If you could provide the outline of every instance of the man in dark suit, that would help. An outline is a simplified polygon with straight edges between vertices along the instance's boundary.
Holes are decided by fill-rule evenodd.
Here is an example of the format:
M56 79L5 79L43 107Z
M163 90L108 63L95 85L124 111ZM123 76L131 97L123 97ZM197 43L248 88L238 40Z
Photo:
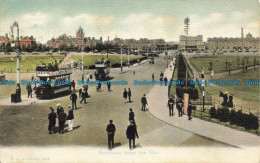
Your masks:
M188 120L191 120L193 118L191 117L192 111L192 107L191 102L189 102L188 107Z
M57 116L55 112L54 114L54 110L51 106L50 108L51 112L48 116L49 121L49 125L48 130L49 130L49 134L51 134L52 130L54 134L55 132L55 128L56 120Z
M113 120L108 121L111 123L109 125L108 123L106 130L108 134L108 148L111 149L114 147L114 136L116 129L114 123L113 125Z
M86 101L87 93L84 89L82 93L82 98L80 102L81 104L82 102L83 100L86 105Z
M133 142L133 148L137 147L135 145L135 139L136 137L139 138L136 127L132 121L129 126L127 128L126 133L127 137L129 140L129 145L130 151L132 149L131 142L132 140Z
M58 115L59 123L59 133L62 134L60 133L64 134L64 126L66 121L66 117L67 117L66 113L64 113L64 109L62 108L61 107L61 111Z
M169 116L173 116L174 112L173 114L173 109L175 102L173 98L174 97L170 97L170 99L168 101L169 112Z
M133 108L128 109L130 110L129 115L129 120L131 123L132 121L134 125L136 125L134 117L135 117L134 113L132 109Z
M129 100L129 103L131 103L131 92L130 88L128 88L128 92L127 92Z
M180 98L177 102L176 106L178 110L179 117L183 116L182 115L182 109L183 103L181 99Z
M145 96L145 93L144 96L141 98L142 108L141 110L143 111L147 111L144 109L146 109L146 105L148 105L147 100Z
M76 110L77 109L76 105L77 95L74 90L73 92L70 97L70 98L72 102L72 107L73 111L74 109ZM75 108L74 107L75 105Z

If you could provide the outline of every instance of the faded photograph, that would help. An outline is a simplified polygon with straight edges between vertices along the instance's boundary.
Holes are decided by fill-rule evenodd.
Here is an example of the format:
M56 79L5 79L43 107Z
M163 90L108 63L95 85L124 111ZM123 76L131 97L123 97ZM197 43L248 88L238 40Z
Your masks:
M260 120L260 73L259 69L260 61L260 8L258 0L162 0L42 0L0 0L0 163L21 163L90 162L259 162L260 132L259 124Z

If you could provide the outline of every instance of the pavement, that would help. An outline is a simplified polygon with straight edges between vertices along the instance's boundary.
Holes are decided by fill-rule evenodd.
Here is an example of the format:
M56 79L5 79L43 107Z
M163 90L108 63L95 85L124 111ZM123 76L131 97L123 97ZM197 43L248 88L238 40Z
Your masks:
M198 119L199 118L194 118L189 122L187 115L183 115L183 117L178 117L176 108L174 106L174 111L175 115L172 117L169 116L169 110L167 106L168 98L168 87L166 86L154 85L152 89L149 92L147 96L148 105L149 111L148 109L149 114L162 121L170 125L198 135L206 138L215 140L216 141L221 142L225 144L240 148L251 146L260 146L260 137L249 133L232 129L228 127L213 123ZM164 72L164 74L169 80L172 76L172 72L169 67ZM173 66L173 62L169 63Z

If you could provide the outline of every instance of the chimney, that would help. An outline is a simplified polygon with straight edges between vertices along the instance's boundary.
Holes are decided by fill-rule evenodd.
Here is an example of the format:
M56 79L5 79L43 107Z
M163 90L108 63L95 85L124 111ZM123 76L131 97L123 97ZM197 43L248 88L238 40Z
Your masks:
M102 37L100 37L100 42L102 42Z
M241 29L241 38L243 39L244 38L243 29L242 27Z
M109 35L108 37L108 44L109 42Z

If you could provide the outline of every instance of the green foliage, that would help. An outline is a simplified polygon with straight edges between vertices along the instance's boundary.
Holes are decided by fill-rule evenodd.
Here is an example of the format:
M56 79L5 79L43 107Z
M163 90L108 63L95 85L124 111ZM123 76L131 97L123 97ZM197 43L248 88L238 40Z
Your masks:
M217 112L215 108L216 107L211 107L209 111L210 117L213 118L217 118Z
M229 120L229 109L227 108L219 108L217 111L217 118L222 122L228 122Z

